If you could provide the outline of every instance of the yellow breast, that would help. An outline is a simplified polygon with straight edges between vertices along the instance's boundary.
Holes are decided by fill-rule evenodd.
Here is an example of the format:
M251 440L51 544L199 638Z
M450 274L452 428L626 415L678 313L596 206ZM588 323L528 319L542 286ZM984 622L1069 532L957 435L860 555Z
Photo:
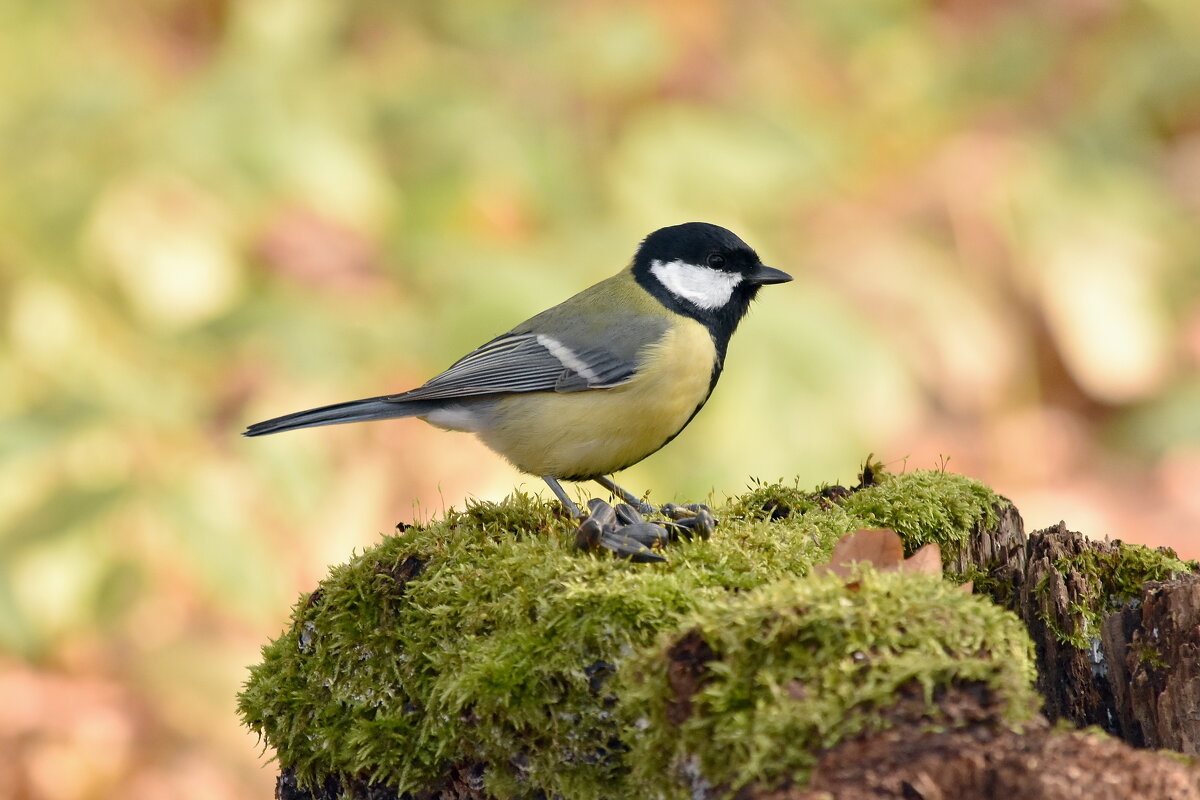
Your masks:
M486 444L526 473L570 479L582 479L608 474L630 466L659 449L682 429L708 396L717 352L707 328L691 319L681 318L658 342L647 347L640 356L638 372L632 380L615 388L571 393L531 393L504 398L497 406L494 426L478 434Z

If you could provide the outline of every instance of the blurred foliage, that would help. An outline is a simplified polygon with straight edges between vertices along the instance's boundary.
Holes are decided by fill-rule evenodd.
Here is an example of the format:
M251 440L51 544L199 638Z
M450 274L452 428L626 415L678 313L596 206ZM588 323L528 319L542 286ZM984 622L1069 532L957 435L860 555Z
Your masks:
M984 480L1038 488L1114 463L1200 472L1200 48L1200 6L1192 0L761 2L444 2L276 0L11 0L0 11L0 428L0 652L45 664L97 663L148 696L156 722L185 739L232 721L231 693L256 642L281 619L295 591L401 517L427 516L469 494L498 498L525 480L464 437L400 423L239 442L244 423L314 405L402 389L424 380L475 344L619 268L645 232L692 218L730 226L798 280L765 296L732 345L728 370L709 407L673 445L622 478L659 499L737 492L751 473L815 483L849 477L865 451L893 460L942 452ZM205 663L205 681L170 680L174 668ZM1152 506L1166 498L1136 488L1136 501ZM1025 448L1045 449L1036 471Z

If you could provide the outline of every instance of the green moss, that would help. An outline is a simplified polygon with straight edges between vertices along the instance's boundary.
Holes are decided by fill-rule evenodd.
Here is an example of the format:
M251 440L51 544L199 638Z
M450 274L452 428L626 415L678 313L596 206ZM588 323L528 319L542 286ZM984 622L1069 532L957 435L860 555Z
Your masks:
M956 554L978 525L993 526L997 523L996 506L1003 500L981 482L943 471L917 471L894 475L883 472L880 465L872 463L865 484L853 489L826 486L814 491L803 491L796 485L755 483L747 493L731 503L730 513L738 519L770 518L780 519L824 512L836 506L841 508L858 521L859 527L892 528L904 539L906 552L910 554L925 544L936 541L947 556Z
M1075 555L1054 560L1054 568L1064 576L1074 572L1081 576L1091 588L1088 597L1097 599L1084 603L1073 603L1068 606L1075 624L1073 630L1063 630L1047 613L1038 614L1058 640L1080 649L1090 649L1092 639L1099 635L1100 625L1106 615L1141 597L1144 584L1149 581L1167 581L1181 574L1200 570L1200 563L1180 560L1170 548L1153 548L1116 541L1109 543L1097 543L1097 547L1085 549ZM1035 589L1040 594L1048 590L1048 581L1044 578Z
M1152 548L1113 541L1111 550L1089 549L1073 557L1057 559L1055 566L1061 573L1076 570L1099 581L1104 588L1105 611L1111 611L1140 596L1146 581L1165 581L1200 568L1196 561L1183 561L1169 548Z
M948 570L944 571L944 579L955 584L972 584L974 593L989 598L1000 606L1014 611L1018 611L1017 591L1011 579L1006 580L997 576L993 570L968 563L966 570L961 572Z
M901 535L905 543L906 552L910 553L928 543L937 543L946 555L957 553L977 526L994 526L997 522L995 507L1001 499L984 484L961 476L939 471L915 471L893 476L885 476L875 485L852 494L841 504L848 512L871 523L868 527L891 528Z
M931 577L866 572L852 591L834 577L780 580L738 597L705 602L680 625L693 643L702 640L707 660L685 720L679 721L678 684L669 674L680 674L677 631L662 636L656 648L645 651L627 669L634 678L624 700L642 710L630 757L635 785L653 786L672 776L673 796L684 797L701 782L734 790L751 781L772 785L805 779L821 750L882 721L878 711L894 704L899 688L917 681L930 699L938 689L966 682L982 682L1007 699L1011 722L1030 718L1040 704L1031 686L1034 676L1032 648L1020 620L989 602ZM930 724L943 722L931 704Z
M773 483L764 483L757 479L752 479L749 490L731 502L727 510L728 516L735 519L770 519L775 520L796 516L830 507L832 503L822 494L832 487L824 486L815 491L808 489L801 489L797 482L786 486L781 479Z
M333 774L379 781L402 791L417 791L455 764L484 764L487 788L501 798L542 792L579 799L628 796L633 749L640 753L637 720L646 715L646 682L631 690L629 664L657 651L660 638L699 623L708 631L762 613L769 598L796 615L797 599L811 592L812 607L853 606L854 636L816 649L822 657L854 643L868 653L888 652L887 665L905 663L912 679L939 686L962 658L955 639L940 639L953 655L935 664L921 648L911 656L891 652L916 639L869 638L900 623L914 631L924 629L886 610L891 604L939 621L961 614L972 620L957 626L978 631L977 647L1013 649L1006 628L994 643L987 637L1000 630L976 615L992 613L963 594L930 594L937 582L899 579L836 601L837 585L800 578L828 557L835 540L858 527L892 525L917 541L952 541L985 519L989 511L973 481L912 472L855 493L856 502L826 503L773 522L758 514L734 519L736 505L716 511L725 521L709 541L683 542L668 549L668 565L632 565L604 555L583 555L573 548L573 526L555 506L518 494L501 503L475 503L439 522L391 536L330 573L318 590L296 604L291 627L265 648L238 701L241 715L306 786ZM900 673L889 665L886 679L869 670L836 691L855 709L881 703ZM853 727L822 717L820 743L832 741ZM807 756L791 753L776 770L797 770ZM987 672L967 659L964 676ZM835 616L819 627L832 632L841 624ZM915 587L913 601L899 600L908 585ZM1010 668L1024 676L1025 663L1017 658ZM874 628L865 619L877 611L882 615ZM807 749L815 740L804 737L794 747ZM863 706L851 703L862 688ZM820 703L821 715L836 707Z
M1146 644L1141 644L1137 649L1137 655L1139 662L1147 666L1157 669L1164 669L1169 667L1169 663L1164 659L1161 652L1156 647Z

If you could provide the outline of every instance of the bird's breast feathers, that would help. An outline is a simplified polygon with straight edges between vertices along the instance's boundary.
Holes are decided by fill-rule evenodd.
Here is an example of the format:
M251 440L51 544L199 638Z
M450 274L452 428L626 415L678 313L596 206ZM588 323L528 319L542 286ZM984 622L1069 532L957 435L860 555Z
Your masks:
M639 461L660 448L683 428L709 396L718 353L708 328L688 318L678 318L657 341L645 346L639 354L636 374L628 381L611 388L571 393L543 392L500 398L492 409L493 423L479 433L484 442L526 473L567 478L584 478L612 473Z

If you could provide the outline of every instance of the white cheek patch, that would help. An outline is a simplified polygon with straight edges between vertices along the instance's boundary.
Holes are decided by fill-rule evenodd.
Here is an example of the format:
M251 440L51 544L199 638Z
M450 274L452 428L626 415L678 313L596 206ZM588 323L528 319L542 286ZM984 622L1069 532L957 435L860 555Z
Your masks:
M650 271L664 287L677 297L684 299L705 310L713 310L724 306L730 299L734 290L744 279L741 275L692 264L679 260L665 263L655 259L651 264Z

